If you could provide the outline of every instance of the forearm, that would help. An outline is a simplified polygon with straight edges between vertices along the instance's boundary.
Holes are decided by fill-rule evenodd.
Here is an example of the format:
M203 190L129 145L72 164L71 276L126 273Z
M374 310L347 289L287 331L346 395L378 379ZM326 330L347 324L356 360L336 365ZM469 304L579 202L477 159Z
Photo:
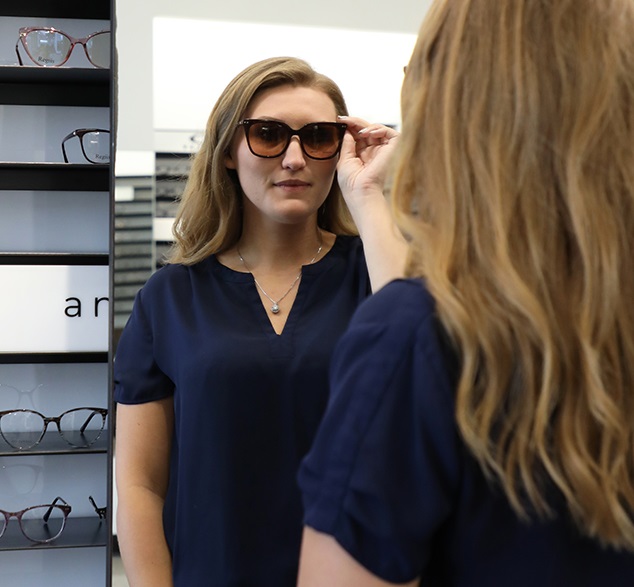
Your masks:
M173 587L172 572L172 561L165 537L162 519L163 499L156 494L142 487L126 489L119 497L117 512L117 529L120 552L130 587Z
M404 276L404 272L408 245L394 221L390 210L389 203L377 188L373 193L357 200L350 210L358 229L362 240L373 292L375 292L390 281Z

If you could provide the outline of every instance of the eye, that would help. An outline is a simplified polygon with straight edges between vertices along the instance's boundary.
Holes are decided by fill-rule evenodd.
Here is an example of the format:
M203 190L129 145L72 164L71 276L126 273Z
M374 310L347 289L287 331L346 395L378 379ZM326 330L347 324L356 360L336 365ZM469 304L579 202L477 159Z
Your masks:
M334 129L331 127L317 124L312 126L307 129L308 133L307 140L316 145L331 144L335 140L334 135Z
M260 123L253 126L254 138L259 141L274 144L276 144L284 141L286 133L281 125L274 123Z

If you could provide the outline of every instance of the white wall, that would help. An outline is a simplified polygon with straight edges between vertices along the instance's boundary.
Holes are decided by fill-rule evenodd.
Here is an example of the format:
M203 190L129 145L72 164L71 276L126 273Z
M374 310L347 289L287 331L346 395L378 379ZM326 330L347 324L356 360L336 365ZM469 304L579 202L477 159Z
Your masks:
M153 25L154 17L174 17L276 24L300 25L416 34L431 0L344 0L266 0L150 0L118 0L116 4L117 22L116 40L119 56L118 81L118 149L126 151L154 151L153 124ZM364 46L340 46L340 51L363 62L365 53ZM183 60L191 60L192 56L187 47L181 43L174 46L174 51L182 55ZM182 88L184 104L188 95L196 94L196 86ZM213 71L201 64L201 75L213 75ZM234 41L236 50L240 48L241 38ZM231 52L233 47L227 46L226 51Z
M153 32L153 70L154 98L153 107L155 136L166 135L171 131L187 131L202 135L211 108L232 78L248 65L265 58L286 55L304 58L316 69L336 80L342 91L351 114L368 120L398 126L400 122L400 93L403 77L403 66L408 63L416 40L416 34L300 25L289 25L165 17L155 17ZM191 49L190 55L198 57L185 60L174 54L173 47L187 44ZM364 59L359 60L355 52L340 51L343 46L363 47ZM229 53L224 48L236 45L235 39L241 39L239 46ZM196 87L196 92L183 93L182 87Z

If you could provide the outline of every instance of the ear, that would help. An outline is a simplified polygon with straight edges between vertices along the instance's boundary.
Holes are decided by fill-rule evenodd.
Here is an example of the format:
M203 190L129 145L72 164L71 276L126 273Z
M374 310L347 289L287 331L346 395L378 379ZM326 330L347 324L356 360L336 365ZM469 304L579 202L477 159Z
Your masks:
M225 166L226 168L231 169L236 169L236 165L233 157L231 151L229 151L225 156L224 160Z

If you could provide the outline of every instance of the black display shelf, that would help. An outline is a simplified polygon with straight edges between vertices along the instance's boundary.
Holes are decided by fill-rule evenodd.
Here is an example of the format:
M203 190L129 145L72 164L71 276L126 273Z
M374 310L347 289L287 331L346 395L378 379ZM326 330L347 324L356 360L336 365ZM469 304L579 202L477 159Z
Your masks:
M20 352L14 353L0 352L0 364L45 364L74 363L107 363L109 358L108 352L94 351L96 352L66 352L34 353Z
M0 66L0 104L25 105L110 107L110 71L106 69L82 68L50 68L34 66Z
M63 439L57 431L54 424L49 424L49 430L45 434L41 442L33 448L25 450L15 449L5 442L4 438L0 437L0 457L36 455L84 454L107 453L108 449L108 430L104 429L98 439L91 446L82 448L76 447L72 447L67 443ZM50 430L51 426L55 431ZM2 544L0 541L0 549Z
M45 544L35 543L29 540L23 535L15 518L11 519L7 525L5 533L0 539L0 547L1 551L18 550L51 549L107 546L109 537L107 521L99 518L95 513L94 517L73 517L72 510L62 533L56 540Z
M6 0L0 10L4 23L15 31L9 33L13 58L7 53L4 65L0 65L0 109L5 105L6 115L18 117L28 126L29 119L43 107L68 115L80 109L94 108L108 118L111 130L110 164L62 163L61 143L67 131L57 138L50 133L36 139L48 150L41 162L0 161L0 190L17 192L16 199L31 192L98 192L111 200L108 222L114 224L113 212L116 78L116 52L113 44L110 48L112 67L108 69L91 68L88 61L77 61L78 67L39 67L28 61L21 67L13 50L18 37L18 28L44 23L64 29L61 19L88 21L80 27L87 32L111 29L113 42L116 31L114 0L30 0L16 3ZM51 543L41 544L30 541L21 532L18 520L11 518L0 541L0 552L37 551L36 566L30 572L39 586L52 583L49 563L40 563L40 553L50 549L58 554L65 548L71 560L61 579L56 571L53 584L69 585L76 579L73 562L80 562L86 553L85 548L102 548L105 560L92 570L101 577L95 584L111 585L112 528L113 432L109 419L100 437L89 447L71 447L60 435L54 424L50 425L40 444L28 450L19 450L12 447L0 436L0 460L14 467L34 458L42 463L48 474L41 479L48 500L58 495L70 500L72 510L62 535ZM19 380L23 372L27 377L31 371L57 371L59 365L68 365L62 369L68 380L64 403L55 404L48 416L57 416L70 401L75 406L88 405L113 406L111 366L114 354L111 342L93 340L94 344L83 346L89 351L63 350L65 345L20 345L19 349L8 345L0 353L0 366L15 365ZM0 252L0 264L9 273L23 265L26 272L38 271L38 266L113 266L114 242L111 235L108 250L65 252L11 250L11 245ZM92 368L86 370L79 368L82 364L94 364L99 372L98 382L102 384L102 366L108 367L108 382L98 403L84 403L81 383L88 375L92 381ZM106 519L100 519L89 504L84 482L94 486L94 474L105 481L97 493L105 496L104 504L108 509ZM7 160L16 154L34 138L10 136L3 136ZM22 222L25 230L43 228L21 212L21 206L0 211L14 219L18 228ZM21 556L10 554L3 561L0 577L10 576L20 572ZM12 309L13 312L28 312L28 307ZM112 338L112 315L109 319L109 337ZM113 284L111 279L107 296L112 297ZM65 198L60 198L60 206L70 205ZM6 499L0 508L10 509ZM51 230L63 230L51 224ZM10 149L16 140L16 151ZM83 52L79 46L73 53ZM0 587L6 583L0 578Z
M80 253L22 253L0 252L0 265L36 265L77 266L105 266L109 265L110 258L108 254Z
M6 6L2 7L2 16L63 18L84 19L109 20L111 17L110 1L93 2L83 0L30 0L27 2L11 2L5 1Z
M110 164L80 164L0 162L0 190L41 190L64 191L110 191Z

